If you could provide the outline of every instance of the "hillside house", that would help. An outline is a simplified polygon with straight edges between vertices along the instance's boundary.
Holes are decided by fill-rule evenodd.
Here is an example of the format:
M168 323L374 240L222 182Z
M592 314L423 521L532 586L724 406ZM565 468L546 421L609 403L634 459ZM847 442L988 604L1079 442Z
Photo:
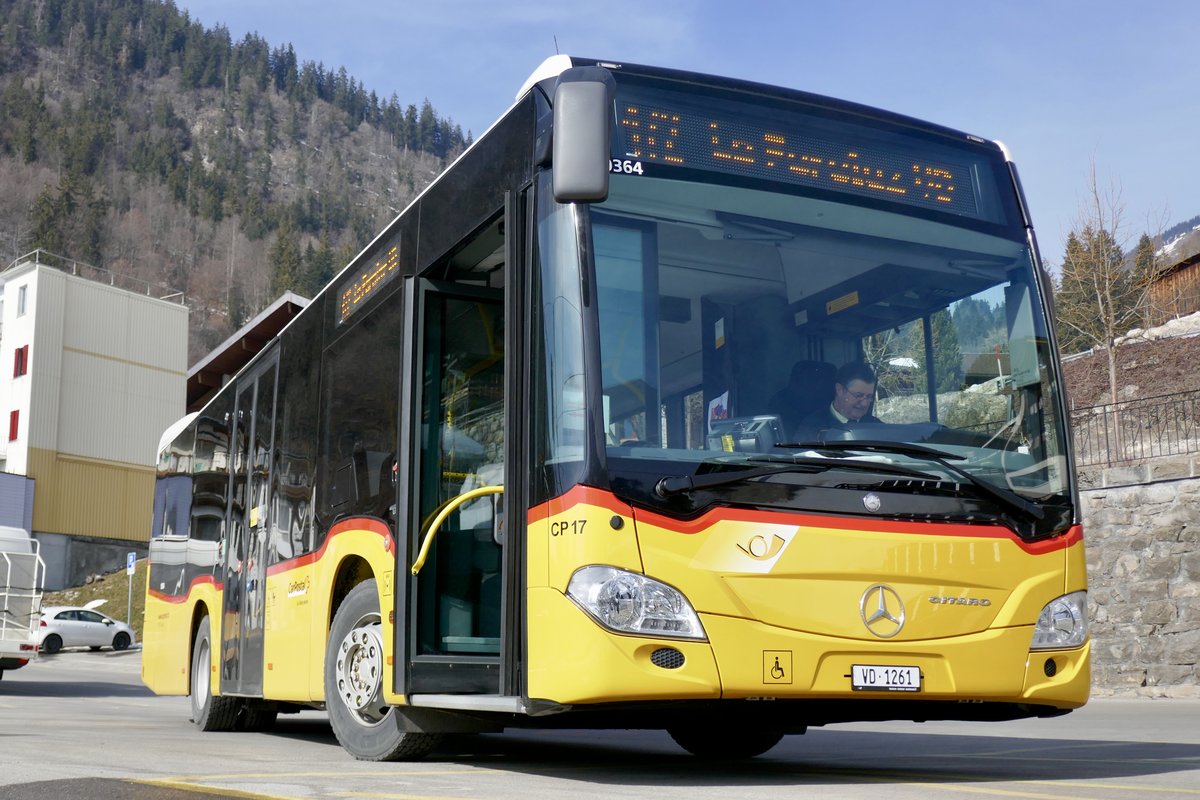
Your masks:
M1145 327L1155 327L1175 318L1200 311L1200 253L1196 253L1164 268L1155 275L1149 287Z

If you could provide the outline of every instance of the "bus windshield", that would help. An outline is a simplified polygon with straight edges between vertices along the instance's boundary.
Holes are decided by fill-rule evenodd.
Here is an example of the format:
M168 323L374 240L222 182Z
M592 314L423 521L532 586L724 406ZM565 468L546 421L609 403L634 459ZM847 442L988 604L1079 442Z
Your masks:
M1034 500L1068 493L1068 480L1050 344L1027 239L1020 225L983 224L963 213L929 213L910 204L865 202L861 194L818 192L762 182L755 185L700 171L650 171L613 175L609 199L591 209L595 277L598 291L602 410L610 470L617 479L623 469L695 474L720 465L804 457L861 458L896 462L956 483L965 477L901 445L917 444L935 449L978 480ZM858 452L854 442L894 442L897 448ZM849 379L837 371L846 364L866 364L869 372Z

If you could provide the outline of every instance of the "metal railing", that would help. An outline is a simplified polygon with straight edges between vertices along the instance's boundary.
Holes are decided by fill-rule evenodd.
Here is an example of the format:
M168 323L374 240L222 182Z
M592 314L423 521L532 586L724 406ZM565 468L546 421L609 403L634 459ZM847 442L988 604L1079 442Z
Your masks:
M1200 390L1173 395L1165 395L1104 405L1072 409L1069 413L1077 466L1108 466L1164 456L1183 455L1200 452Z
M40 555L40 542L31 539L29 543L21 545L29 548L28 552L18 551L0 551L0 655L22 658L29 657L31 651L19 649L19 645L33 645L35 654L41 608L42 588L45 577L45 564Z
M163 300L176 301L182 305L186 305L184 293L162 284L123 274L48 252L39 248L19 257L9 264L6 270L27 262L50 267L72 275L94 281L107 283L111 286L140 293Z

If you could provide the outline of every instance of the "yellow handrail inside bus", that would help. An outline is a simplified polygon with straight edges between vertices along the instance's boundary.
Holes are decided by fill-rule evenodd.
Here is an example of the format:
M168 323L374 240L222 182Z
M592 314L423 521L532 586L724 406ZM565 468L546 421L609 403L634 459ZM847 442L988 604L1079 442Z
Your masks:
M415 576L424 565L435 536L440 527L453 511L466 502L483 496L501 494L504 490L503 486L493 485L475 488L453 498L442 505L440 510L429 525L427 529L418 555L411 568L411 574Z

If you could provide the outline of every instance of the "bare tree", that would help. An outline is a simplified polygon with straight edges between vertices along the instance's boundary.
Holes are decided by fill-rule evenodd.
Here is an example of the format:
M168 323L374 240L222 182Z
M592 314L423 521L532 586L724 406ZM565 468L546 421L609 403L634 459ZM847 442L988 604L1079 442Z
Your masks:
M1142 322L1153 267L1126 257L1126 247L1130 239L1120 185L1111 182L1107 188L1099 186L1094 162L1090 170L1088 197L1082 206L1075 229L1069 235L1056 296L1057 323L1062 346L1070 352L1089 348L1104 349L1107 355L1110 403L1118 402L1117 365L1115 347L1118 338Z

